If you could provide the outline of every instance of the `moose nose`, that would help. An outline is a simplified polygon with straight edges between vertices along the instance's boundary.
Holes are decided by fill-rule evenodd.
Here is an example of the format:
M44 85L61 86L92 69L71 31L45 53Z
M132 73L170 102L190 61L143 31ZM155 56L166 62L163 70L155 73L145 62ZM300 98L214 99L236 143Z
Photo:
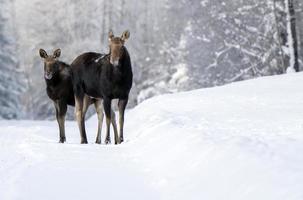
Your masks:
M48 80L52 78L52 73L50 72L45 72L44 76L46 80L47 78Z

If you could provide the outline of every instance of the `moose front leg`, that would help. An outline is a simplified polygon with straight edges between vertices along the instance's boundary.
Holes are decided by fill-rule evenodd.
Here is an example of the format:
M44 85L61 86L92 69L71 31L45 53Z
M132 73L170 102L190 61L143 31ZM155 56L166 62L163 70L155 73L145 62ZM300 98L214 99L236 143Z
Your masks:
M61 101L57 100L59 101L54 101L54 103L56 111L56 117L59 127L59 137L60 135L59 143L63 143L66 142L65 129L65 117L67 109L67 104L65 102Z
M123 132L124 124L124 119L125 109L128 102L128 99L119 99L118 105L119 109L119 118L120 134L120 142L121 144L124 140Z
M115 144L119 144L120 142L118 134L117 126L116 122L116 118L114 110L111 109L111 122L113 127L115 140Z
M96 102L94 103L98 118L98 128L97 132L96 143L99 144L101 143L101 137L102 127L104 115L103 111L104 111L102 103L102 100L98 99L100 100L96 100ZM115 116L115 112L111 109L111 123L113 127L115 138L115 144L118 144L119 142L117 127L116 122Z
M111 99L107 98L104 98L103 103L105 113L106 117L106 135L105 144L107 144L111 143L110 133L110 129L111 115Z

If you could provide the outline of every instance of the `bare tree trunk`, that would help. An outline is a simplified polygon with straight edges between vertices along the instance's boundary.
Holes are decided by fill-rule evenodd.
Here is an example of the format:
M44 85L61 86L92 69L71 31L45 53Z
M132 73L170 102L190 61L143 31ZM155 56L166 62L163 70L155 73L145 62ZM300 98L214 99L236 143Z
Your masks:
M107 14L108 16L107 7L107 1L105 0L103 2L103 7L102 22L101 38L101 44L106 44L107 38L107 34L108 32L106 24Z
M105 42L107 34L106 36L106 29L105 31L106 27L106 6L107 2L106 4L107 1L103 1L103 9L102 22L102 26L101 35L102 33L101 38L101 43L102 45L104 41Z
M288 21L287 19L288 27L287 25L288 37L288 44L290 51L290 67L295 70L294 71L298 72L299 71L298 54L298 45L296 29L296 20L294 6L294 1L292 0L286 0L286 6Z
M125 22L125 16L126 18L125 13L126 12L125 9L126 9L125 6L126 3L125 0L122 0L121 3L120 19L120 25L123 25L124 20Z
M144 15L144 20L145 18L143 25L143 34L144 32L143 36L144 38L143 37L143 42L145 46L146 51L149 53L149 29L148 31L149 15L148 17L149 8L148 1L144 1L143 4L144 2L144 11L143 9Z
M284 74L286 70L285 61L285 57L284 52L282 48L282 43L280 35L279 25L278 22L277 10L276 1L278 0L273 0L273 9L275 20L276 30L278 39L279 47L279 52L281 55L281 62L283 66L283 72Z
M295 4L296 16L296 27L298 42L298 51L299 69L303 62L303 53L302 55L303 49L303 1L301 0L297 0Z
M109 0L111 1L107 1L109 2L108 9L108 26L109 26L108 28L112 30L114 28L113 23L113 0Z

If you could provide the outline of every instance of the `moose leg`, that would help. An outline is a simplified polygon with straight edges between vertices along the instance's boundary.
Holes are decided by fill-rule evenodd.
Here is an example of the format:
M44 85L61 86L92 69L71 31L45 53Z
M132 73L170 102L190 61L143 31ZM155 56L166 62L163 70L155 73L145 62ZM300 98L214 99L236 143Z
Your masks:
M77 120L80 132L81 140L81 144L87 144L87 139L85 129L84 117L83 110L83 98L75 96L75 110L76 120Z
M110 129L111 115L111 99L107 98L104 98L103 103L105 113L106 117L106 135L105 144L107 144L111 143L110 133Z
M85 124L85 116L89 106L91 104L91 100L89 96L85 95L83 99L83 110L82 108L83 114L84 122Z
M96 142L97 144L101 144L101 135L103 120L104 116L103 109L102 100L96 100L96 102L94 104L97 114L98 118L98 129L97 133Z
M118 135L117 127L116 122L116 118L115 113L111 108L111 122L113 127L115 139L115 144L119 144L120 143Z
M56 112L56 118L59 126L60 138L59 143L64 143L66 141L65 130L65 117L67 109L67 104L65 102L59 101L55 101L54 104L55 104Z
M118 105L119 109L119 118L120 134L120 142L121 144L124 140L123 132L124 122L124 115L126 106L128 102L128 99L119 99Z

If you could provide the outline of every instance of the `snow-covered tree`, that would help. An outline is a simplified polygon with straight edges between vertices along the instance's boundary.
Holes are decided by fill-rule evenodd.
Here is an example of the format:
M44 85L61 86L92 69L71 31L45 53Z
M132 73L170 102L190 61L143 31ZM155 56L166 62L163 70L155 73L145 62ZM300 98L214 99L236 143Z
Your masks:
M22 96L23 107L30 118L38 119L53 118L54 114L53 105L46 95L43 77L43 64L38 54L38 48L44 48L50 52L57 48L62 48L61 60L70 63L78 55L87 51L108 52L108 32L111 28L117 36L127 29L130 30L131 36L126 44L131 56L134 75L134 84L131 93L129 106L133 106L147 98L160 94L214 86L261 76L285 73L288 65L299 66L303 61L303 13L303 2L296 0L234 0L230 1L220 0L155 0L151 1L119 0L110 1L100 0L51 0L45 7L45 1L39 0L18 0L12 1L0 0L1 16L5 16L6 22L2 20L0 26L1 42L6 41L3 49L11 50L1 50L3 57L20 66L25 72L28 88ZM287 33L293 33L287 26L292 19L296 19L296 37ZM295 58L296 51L290 53L291 48L295 50L295 43L289 42L291 38L297 38L297 50L298 63ZM293 17L288 18L286 13L293 13ZM73 116L72 110L68 115L71 120ZM291 2L293 6L289 9L287 2ZM11 33L16 31L17 39ZM10 10L8 5L12 6Z
M16 43L14 20L14 12L13 1L7 0L0 0L0 51L0 119L12 119L19 118L23 116L23 108L22 103L19 95L23 92L25 80L19 68L16 53L17 44Z
M294 5L294 0L285 0L286 13L287 21L287 40L288 52L290 59L288 71L293 71L297 72L299 71L298 52L298 43L296 27L296 17Z

